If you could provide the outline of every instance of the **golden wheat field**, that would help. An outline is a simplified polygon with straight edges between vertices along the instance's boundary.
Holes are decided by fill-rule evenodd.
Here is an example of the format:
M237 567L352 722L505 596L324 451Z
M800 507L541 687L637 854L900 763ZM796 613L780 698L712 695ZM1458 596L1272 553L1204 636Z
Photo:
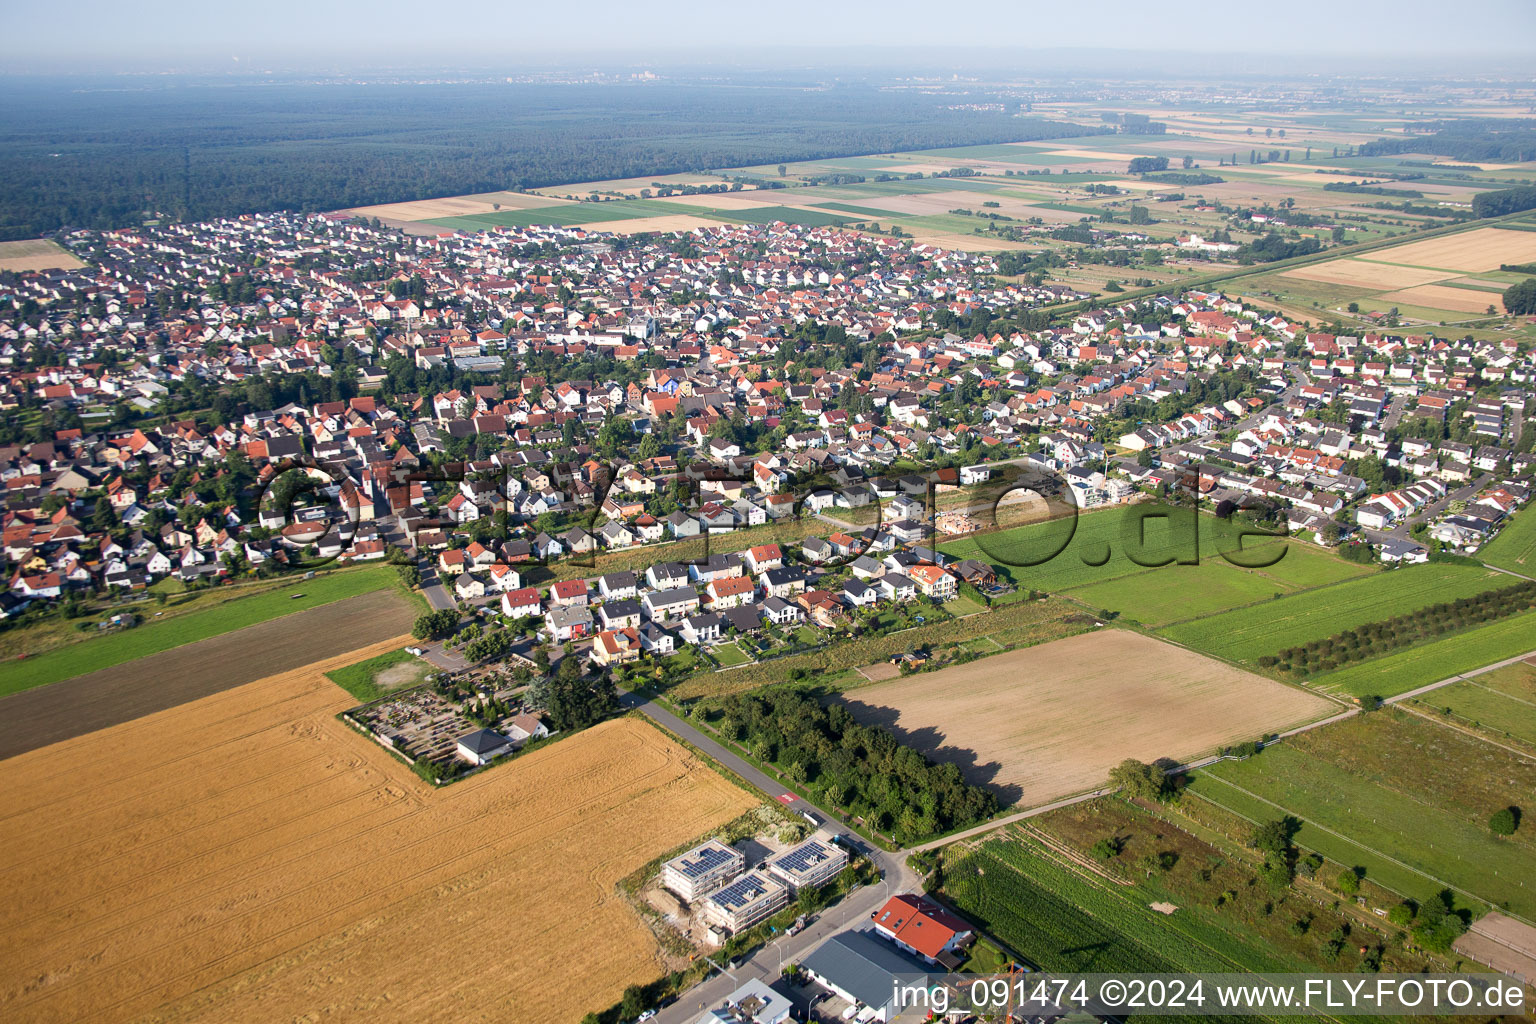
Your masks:
M354 701L321 673L400 646L400 638L0 762L0 814L7 840L0 858L8 898L0 909L0 1019L35 1022L120 1021L474 1020L571 1021L614 1002L625 987L662 973L654 936L614 890L619 877L749 808L753 799L663 734L635 718L614 720L438 791L333 716Z

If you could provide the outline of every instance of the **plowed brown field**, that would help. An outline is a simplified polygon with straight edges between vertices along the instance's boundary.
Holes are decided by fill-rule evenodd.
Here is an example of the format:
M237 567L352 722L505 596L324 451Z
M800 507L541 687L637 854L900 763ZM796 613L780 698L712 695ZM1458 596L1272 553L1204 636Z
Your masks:
M651 980L661 971L655 940L613 888L626 872L751 807L752 798L649 725L628 718L610 722L446 789L433 790L379 748L333 718L353 700L321 673L401 646L401 637L0 762L0 867L6 899L0 902L0 1019L32 1022L141 1019L170 1021L447 1020L569 1021L614 1002L627 984Z
M958 764L972 782L994 786L1004 803L1033 806L1103 785L1111 768L1128 756L1150 762L1165 758L1181 760L1214 752L1214 748L1320 718L1338 706L1312 695L1138 633L1108 628L944 669L846 691L842 699L859 721L887 727L934 759Z

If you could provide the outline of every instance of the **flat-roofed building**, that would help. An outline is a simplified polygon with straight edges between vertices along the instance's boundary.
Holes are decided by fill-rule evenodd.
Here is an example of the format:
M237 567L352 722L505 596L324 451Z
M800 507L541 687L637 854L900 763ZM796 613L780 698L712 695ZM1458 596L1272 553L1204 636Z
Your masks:
M702 917L707 924L734 934L749 928L788 905L790 901L790 892L787 886L760 871L752 871L710 894L703 900Z
M710 840L664 863L661 874L662 884L684 900L691 903L732 881L745 870L745 856L739 851L717 840Z
M796 892L806 888L817 888L833 880L848 863L848 852L832 843L814 837L804 841L770 860L767 865L768 871Z
M789 999L757 979L751 979L726 997L721 1006L705 1013L695 1024L783 1024L791 1018L792 1005Z

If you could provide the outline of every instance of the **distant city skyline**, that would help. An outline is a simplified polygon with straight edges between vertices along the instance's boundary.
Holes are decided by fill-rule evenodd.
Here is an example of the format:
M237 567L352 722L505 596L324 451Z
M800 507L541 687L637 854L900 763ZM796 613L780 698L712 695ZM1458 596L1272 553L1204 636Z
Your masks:
M427 5L390 0L373 3L302 3L280 0L255 8L156 0L130 5L104 0L79 0L70 4L17 4L7 12L10 72L249 69L316 70L387 66L545 67L597 54L628 63L765 59L764 49L799 48L831 58L835 49L864 67L885 48L978 48L1000 56L1061 48L1137 55L1144 61L1182 53L1215 66L1284 72L1283 56L1337 57L1338 68L1315 66L1312 72L1349 74L1355 59L1373 65L1401 63L1408 72L1424 57L1536 54L1536 6L1525 0L1467 0L1451 9L1431 0L1296 0L1283 6L1105 0L1090 7L1002 0L976 0L959 7L907 0L871 5L842 5L791 0L768 7L681 0L661 7L605 2L576 5L509 5L480 0ZM1118 67L1075 69L1112 76Z

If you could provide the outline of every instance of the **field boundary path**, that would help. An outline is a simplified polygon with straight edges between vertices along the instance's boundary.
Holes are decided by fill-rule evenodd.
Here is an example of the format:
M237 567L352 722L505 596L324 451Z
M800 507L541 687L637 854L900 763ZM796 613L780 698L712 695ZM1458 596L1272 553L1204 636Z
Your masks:
M1469 681L1474 677L1523 661L1536 655L1536 650L1532 650L1467 672L1456 674L1446 678L1385 699L1382 703L1391 704L1398 703L1460 681Z

